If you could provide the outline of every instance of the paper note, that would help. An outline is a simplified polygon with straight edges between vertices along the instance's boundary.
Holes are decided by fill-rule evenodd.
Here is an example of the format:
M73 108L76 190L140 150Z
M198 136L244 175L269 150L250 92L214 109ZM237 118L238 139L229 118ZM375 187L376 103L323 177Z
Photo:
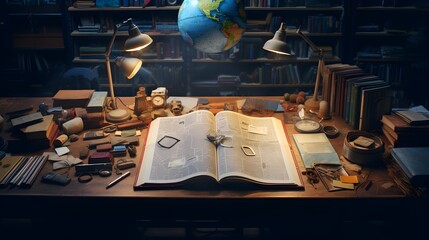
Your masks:
M69 148L67 147L57 147L59 148L55 148L55 152L56 152L58 156L61 156L70 152Z
M332 185L335 187L343 188L348 189L354 190L352 189L354 189L354 185L350 183L344 183L340 181L336 180L333 180Z

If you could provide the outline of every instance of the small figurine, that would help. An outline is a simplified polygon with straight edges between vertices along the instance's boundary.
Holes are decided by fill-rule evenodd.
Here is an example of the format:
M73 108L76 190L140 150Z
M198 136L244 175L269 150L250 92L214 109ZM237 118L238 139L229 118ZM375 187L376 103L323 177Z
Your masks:
M170 109L173 114L173 115L178 116L182 114L183 108L182 102L179 100L172 100L170 104Z

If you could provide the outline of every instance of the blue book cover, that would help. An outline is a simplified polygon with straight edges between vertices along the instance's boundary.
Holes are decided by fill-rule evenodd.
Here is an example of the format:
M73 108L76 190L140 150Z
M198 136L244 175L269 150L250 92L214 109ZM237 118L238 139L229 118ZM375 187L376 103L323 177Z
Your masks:
M398 164L404 172L409 179L412 185L418 187L425 187L429 186L429 163L428 159L429 151L429 147L403 147L401 148L393 148L391 153L393 158Z
M301 134L294 134L292 135L295 142L299 151L301 158L304 164L305 168L314 168L314 164L320 164L324 163L341 165L339 157L329 140L324 133L312 133L310 134L306 133Z

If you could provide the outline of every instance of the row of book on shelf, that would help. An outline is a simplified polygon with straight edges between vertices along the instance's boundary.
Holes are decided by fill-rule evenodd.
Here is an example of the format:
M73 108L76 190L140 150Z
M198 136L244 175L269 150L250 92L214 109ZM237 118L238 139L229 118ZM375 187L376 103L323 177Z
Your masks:
M182 49L181 42L176 41L172 38L162 40L148 46L142 54L142 57L146 59L163 59L167 58L172 59L177 59L182 57ZM102 46L96 45L97 46L89 45L83 45L79 47L78 55L82 59L104 59L107 48L106 46ZM120 56L124 55L125 51L118 49L114 46L111 53L111 57Z
M171 16L161 16L154 14L150 14L137 18L133 18L133 23L138 27L141 32L158 32L165 33L178 32L177 19ZM118 23L122 20L113 18L109 16L103 15L93 16L95 15L83 15L78 19L80 20L78 26L77 30L80 32L91 32L95 33L100 32L112 31L117 23ZM118 31L126 31L126 28L122 28Z
M100 0L78 0L74 3L76 8L77 7L137 7L154 6L158 7L169 6L180 6L183 0L172 1L160 0ZM249 7L286 7L295 6L318 7L332 7L341 5L341 0L296 0L292 1L274 0L245 0L243 2L244 6ZM24 0L10 0L8 1L14 2L18 1L23 2ZM24 1L36 1L34 0L26 0ZM50 0L55 1L57 0Z
M149 14L144 16L136 18L133 18L133 22L138 27L141 32L151 32L170 33L179 32L176 18L166 15ZM287 21L302 22L301 30L312 33L327 33L338 32L340 28L339 24L340 20L336 16L320 14L318 15L312 15L308 16L303 19L286 19ZM77 30L81 32L103 32L113 30L116 23L121 21L108 16L100 15L101 16L86 15L80 16L80 21ZM284 18L283 16L275 15L271 12L266 14L263 19L248 19L246 30L248 32L276 32ZM300 27L292 24L288 24L288 31L292 32Z
M244 0L244 5L248 7L293 7L297 6L316 7L330 7L339 6L343 3L342 2L341 0L292 0L288 1L280 0Z
M22 53L18 54L18 65L19 69L30 72L37 72L42 73L49 72L51 69L50 65L48 61L44 55L36 52L31 52L27 53Z
M299 66L296 64L288 64L277 66L270 64L264 64L264 65L256 68L258 79L257 83L264 84L310 84L315 82L317 67L313 65L311 66Z
M278 59L280 58L285 60L285 61L298 59L318 60L318 53L313 51L303 40L292 40L287 43L290 45L291 51L291 55L287 56L281 56L275 55L263 49L265 41L261 38L243 37L238 44L231 49L227 51L219 53L206 53L196 50L194 50L192 57L196 59L203 59L226 60L230 59L235 58L246 60L266 60L275 58ZM338 46L336 45L334 46L320 46L324 51L324 58L328 60L335 60L339 59L335 53Z
M58 2L58 0L7 0L7 4L10 5L27 5L34 6L51 5L56 5Z
M400 0L359 0L358 2L358 6L363 7L406 7L423 5L428 4L428 2L426 1L418 1Z
M154 6L158 7L171 6L179 6L184 1L182 0L171 1L161 0L108 0L78 0L74 2L74 6L78 8L86 8L95 7L99 8L114 7L139 7Z
M265 64L255 68L250 73L244 72L236 72L232 75L228 75L222 74L218 75L217 79L217 83L222 84L314 84L316 77L317 66L299 66L296 64L288 64L277 66L270 64ZM229 78L225 79L224 76L234 76L234 79Z
M401 63L395 63L375 62L358 62L357 64L366 71L378 76L393 85L395 84L397 85L401 84L406 83L407 76L409 76L410 72L410 65L405 65Z

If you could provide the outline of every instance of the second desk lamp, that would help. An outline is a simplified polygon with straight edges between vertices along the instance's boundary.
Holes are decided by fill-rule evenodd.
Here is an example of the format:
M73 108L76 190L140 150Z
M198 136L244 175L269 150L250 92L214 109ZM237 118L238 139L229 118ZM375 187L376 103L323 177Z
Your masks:
M296 32L311 48L313 51L318 53L319 57L315 85L313 97L305 101L304 105L307 111L311 110L318 111L319 109L320 100L318 100L318 91L320 80L324 66L324 53L323 49L318 47L306 36L301 32L299 27ZM285 23L281 23L280 28L276 32L273 38L269 40L264 44L263 49L276 53L286 55L290 55L291 53L290 48L285 41L286 32L286 28L284 24Z
M124 51L129 52L138 51L150 45L153 41L151 37L146 34L142 34L136 25L133 23L131 18L126 20L121 23L115 25L114 32L107 51L105 54L106 65L107 69L107 74L109 83L111 99L111 109L108 113L106 117L107 120L113 122L120 122L129 119L130 113L125 109L118 109L115 96L110 63L110 56L114 42L118 32L118 29L124 26L128 26L128 38L125 42L124 47ZM129 79L135 76L142 64L141 59L135 58L117 57L115 60L116 65L122 70L123 75Z

